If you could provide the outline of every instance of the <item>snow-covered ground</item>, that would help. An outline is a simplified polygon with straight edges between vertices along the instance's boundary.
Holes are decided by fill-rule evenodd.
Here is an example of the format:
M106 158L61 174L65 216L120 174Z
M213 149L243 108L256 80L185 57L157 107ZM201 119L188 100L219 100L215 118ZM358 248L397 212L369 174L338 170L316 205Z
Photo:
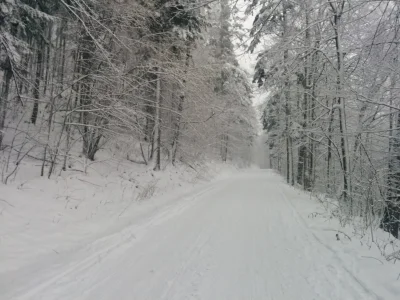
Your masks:
M46 190L40 191L40 180L21 185L1 186L0 245L0 299L48 299L139 300L150 299L258 300L321 299L348 300L372 299L397 300L400 294L399 266L381 256L383 250L386 254L399 250L397 242L382 244L389 239L385 233L375 232L373 244L366 236L362 240L352 235L351 228L342 229L336 220L321 217L314 212L323 213L317 201L285 184L279 176L268 170L250 170L223 176L211 182L193 185L187 184L178 190L176 185L187 181L188 173L179 181L175 176L182 173L172 170L157 174L150 173L149 177L158 177L167 191L168 179L174 190L164 194L159 193L150 200L140 200L140 194L152 187L137 187L141 192L132 193L132 178L118 181L111 174L107 177L79 177L75 175L52 183L52 193L48 192L48 181L42 180ZM59 194L58 198L49 199L52 195Z

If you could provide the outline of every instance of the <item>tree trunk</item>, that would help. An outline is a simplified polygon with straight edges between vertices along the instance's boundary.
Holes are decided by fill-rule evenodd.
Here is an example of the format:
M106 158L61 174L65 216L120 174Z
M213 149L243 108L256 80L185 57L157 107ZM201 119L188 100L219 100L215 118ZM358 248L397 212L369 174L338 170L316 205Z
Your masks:
M40 86L40 84L42 75L42 71L43 49L43 43L39 43L37 51L36 71L34 84L33 91L33 95L34 101L33 108L31 116L31 123L36 125L39 109Z
M12 76L11 64L9 60L7 59L8 60L7 65L3 73L3 83L2 92L0 96L0 150L2 147L4 136L5 120L6 118L9 89Z
M384 215L381 222L381 227L386 231L392 234L395 238L399 238L400 220L400 154L400 130L398 129L400 125L400 113L397 114L396 135L392 144L392 151L393 155L391 171L389 175L389 191L387 199L385 204Z
M330 182L331 178L331 174L332 162L331 164L332 158L332 143L333 133L334 127L333 129L334 117L334 108L333 106L334 102L332 102L329 120L328 129L328 139L327 152L328 150L327 157L327 190L329 194L330 192L331 186ZM328 106L329 102L327 100L327 108Z
M62 58L62 62L59 67L60 67L58 71L59 71L60 79L60 86L61 90L63 89L64 85L64 78L66 59L66 41L67 39L65 34L63 33L68 31L68 24L63 18L60 29L61 41L61 47L62 55L61 53Z
M289 54L287 42L288 27L287 12L287 4L286 0L283 0L282 4L283 6L283 11L282 15L283 21L283 35L284 49L283 53L284 75L284 87L285 109L285 124L286 146L286 179L288 184L290 184L290 136L289 128L290 126L290 113L289 102L290 98L289 83L288 64Z
M47 141L44 150L42 166L41 171L41 176L44 176L44 171L47 155L48 150L50 146L50 141L54 114L56 113L55 108L56 98L54 94L55 85L54 83L54 79L57 67L60 62L58 61L58 57L55 52L51 61L49 58L50 56L50 52L49 50L46 64L47 66L45 86L47 86L50 79L50 73L49 75L50 70L49 65L52 60L51 78L50 97L49 110L47 134ZM54 169L55 161L56 158L51 159L51 164L48 175L49 179ZM57 39L56 44L61 44L61 36L58 36ZM59 150L57 145L55 151ZM63 133L63 129L60 134L61 136ZM43 92L46 93L46 87ZM50 148L50 156L52 155ZM49 38L52 36L49 34ZM65 124L65 118L63 123Z
M348 145L346 111L345 100L343 96L344 71L343 62L343 56L341 40L341 20L345 4L345 0L341 0L336 7L331 1L329 3L333 12L334 21L333 24L337 61L337 102L340 108L339 117L339 127L341 139L341 146L343 181L343 191L342 193L344 202L349 204L349 211L352 215L353 206L350 194L351 187L349 169L350 171L349 149Z
M304 181L305 173L304 175L305 169L305 158L306 154L305 153L307 150L305 145L301 145L298 152L299 153L298 155L297 174L297 183L302 186L304 186Z
M49 81L50 71L51 51L51 45L46 45L45 59L45 63L43 63L44 84L43 89L43 94L46 95L47 90ZM48 32L48 38L47 36L48 41L51 41L52 37L52 31L53 26L51 22L49 25ZM58 46L58 43L55 44ZM44 42L43 45L44 47Z
M317 30L316 35L316 40L314 48L314 52L312 56L312 68L310 80L312 84L310 102L311 102L310 113L310 121L312 126L314 126L314 122L316 117L315 115L316 101L317 93L316 95L317 83L317 74L319 58L319 54L318 50L320 46L320 40L319 33ZM314 188L315 180L315 155L317 145L314 140L314 134L310 132L309 147L310 151L309 156L309 169L308 173L309 179L309 186L308 190L310 191Z
M293 145L293 141L291 137L290 139L290 143L291 159L291 185L293 186L295 185L295 181L294 166L294 156Z
M186 49L185 69L184 73L183 86L183 91L181 97L180 95L177 111L177 116L175 122L175 127L173 140L172 145L172 160L171 160L173 165L175 164L176 156L178 148L181 126L180 128L181 122L181 120L183 112L183 107L186 95L185 93L186 83L186 78L188 71L190 59L191 56L190 51L191 51L189 42L187 42Z
M161 101L161 84L160 73L159 75L160 68L156 68L156 77L157 75L156 82L156 114L155 118L156 142L157 142L156 147L156 161L155 165L154 170L158 171L161 170Z
M305 36L306 54L304 60L304 76L302 81L304 90L302 110L303 110L303 118L302 122L303 132L307 128L309 112L309 101L311 86L310 58L311 42L309 20L308 0L304 0L305 22ZM298 167L299 172L297 178L298 183L303 186L304 190L309 190L308 165L308 159L309 149L307 149L307 143L305 133L303 133L301 140L302 145L301 145L299 150Z
M390 108L389 123L389 151L388 174L387 183L389 188L387 198L385 202L384 214L380 225L382 229L390 233L397 238L399 237L398 232L400 228L400 174L400 132L399 128L400 124L400 113L397 113L397 123L395 119L393 108ZM389 104L392 106L397 97L396 84L398 76L392 74L390 89L390 99ZM395 65L398 66L398 59L396 56Z
M93 72L94 56L95 49L96 47L91 37L83 30L82 36L80 40L81 58L80 65L81 74L87 77L81 80L80 87L79 96L82 113L80 117L81 117L83 148L83 153L88 159L93 160L97 151L99 150L99 144L102 137L102 134L99 127L103 125L103 121L102 118L92 117L89 112L92 107L92 95L93 84L92 80L88 75Z

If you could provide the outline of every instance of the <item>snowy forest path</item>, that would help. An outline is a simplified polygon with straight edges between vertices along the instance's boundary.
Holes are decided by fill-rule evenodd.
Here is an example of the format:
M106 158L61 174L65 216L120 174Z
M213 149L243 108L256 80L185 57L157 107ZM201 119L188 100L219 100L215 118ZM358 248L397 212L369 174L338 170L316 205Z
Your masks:
M309 229L293 203L296 199L296 192L284 183L281 178L271 171L254 169L207 187L202 191L177 204L157 213L146 222L128 227L112 237L94 245L60 264L43 270L34 281L18 287L9 285L7 290L0 292L8 299L22 299L58 300L69 299L108 300L112 299L127 300L163 299L248 300L334 299L359 300L380 299L356 278L332 251Z

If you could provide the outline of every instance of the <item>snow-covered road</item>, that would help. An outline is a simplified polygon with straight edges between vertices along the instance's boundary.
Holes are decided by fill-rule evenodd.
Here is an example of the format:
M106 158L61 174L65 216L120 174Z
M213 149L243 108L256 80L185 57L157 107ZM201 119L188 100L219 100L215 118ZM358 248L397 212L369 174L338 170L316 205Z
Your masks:
M271 171L252 171L209 185L190 197L167 207L111 236L105 237L82 249L60 257L47 265L9 274L1 286L0 299L75 300L81 299L100 300L160 300L164 299L245 300L310 300L314 299L355 300L381 299L367 288L308 227L293 203L293 190Z

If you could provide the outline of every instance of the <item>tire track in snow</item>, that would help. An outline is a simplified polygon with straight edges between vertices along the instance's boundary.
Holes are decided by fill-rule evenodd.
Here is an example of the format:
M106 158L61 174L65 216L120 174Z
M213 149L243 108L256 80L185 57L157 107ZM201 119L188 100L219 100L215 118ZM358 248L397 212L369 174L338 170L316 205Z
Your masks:
M199 197L214 190L217 186L213 185L192 196L187 197L178 203L171 204L151 218L146 220L142 223L137 225L131 225L121 231L99 239L84 248L84 258L79 258L67 268L58 271L47 279L34 286L26 287L22 290L18 291L6 298L10 299L27 300L32 298L53 285L64 280L69 281L73 274L81 274L101 263L112 254L121 254L135 242L145 235L148 230L153 227L161 224L181 214L187 209L192 206ZM95 249L97 243L111 245L98 250L88 256L86 252L90 249Z
M196 288L198 284L198 280L204 275L201 271L196 270L195 268L199 261L203 261L201 258L203 251L204 246L208 243L210 239L210 235L204 235L205 230L203 230L198 236L191 250L188 258L184 260L175 275L170 281L166 290L160 299L163 300L172 299L174 298L170 298L177 284L179 284L183 277L189 273L191 273L187 271L195 271L195 278L191 279L192 291L192 296L195 297L196 295ZM204 269L209 269L208 264Z

